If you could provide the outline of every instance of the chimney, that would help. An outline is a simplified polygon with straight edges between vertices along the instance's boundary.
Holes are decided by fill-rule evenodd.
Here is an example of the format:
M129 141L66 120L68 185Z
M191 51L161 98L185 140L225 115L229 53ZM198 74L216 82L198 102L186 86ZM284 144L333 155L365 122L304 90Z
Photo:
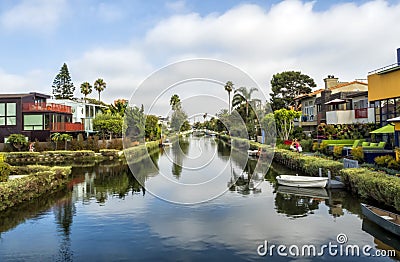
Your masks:
M398 48L397 51L397 63L400 67L400 48Z
M328 77L324 79L325 85L325 90L329 90L330 88L335 86L338 85L338 78L335 78L334 75L328 75Z

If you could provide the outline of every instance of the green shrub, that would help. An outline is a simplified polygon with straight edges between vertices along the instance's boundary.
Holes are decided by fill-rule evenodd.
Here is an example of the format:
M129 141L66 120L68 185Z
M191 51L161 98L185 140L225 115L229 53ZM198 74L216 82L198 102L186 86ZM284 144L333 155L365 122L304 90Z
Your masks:
M338 175L340 170L343 169L343 163L336 161L318 157L309 156L301 154L287 150L281 149L276 149L275 152L274 160L287 163L291 166L297 167L297 168L302 170L306 173L312 176L317 176L320 168L322 168L324 174L326 175L329 169L333 175Z
M9 164L4 162L0 162L0 182L5 182L7 181L10 174L12 170L12 168Z
M304 152L311 152L313 148L313 141L310 139L306 139L308 140L302 140L300 143Z
M318 142L314 142L312 145L312 151L315 152L319 151L319 148L320 146Z
M319 151L324 154L327 155L331 154L330 153L328 147L328 145L324 143L320 143L319 146Z
M394 160L390 160L388 163L388 168L396 170L400 170L400 163L397 161L393 159Z
M71 150L75 151L78 150L84 150L85 148L85 146L83 140L75 139L75 138L71 140L70 145Z
M99 145L98 140L99 142L99 137L97 136L91 137L93 136L89 136L86 142L86 149L89 150L97 152L99 152Z
M289 150L290 149L290 145L283 144L279 144L275 147L279 149Z
M356 147L358 148L353 148L351 152L351 156L352 155L354 160L356 160L360 163L364 162L364 157L363 148L361 147Z
M390 206L394 206L398 210L400 211L400 179L395 176L390 176L383 172L372 171L365 168L352 168L350 169L342 169L340 172L342 179L351 189L355 193L359 195L364 198L370 198Z
M342 157L343 146L334 146L333 151L333 155L335 159L338 159Z
M113 139L108 143L107 148L110 149L122 150L123 148L122 139Z
M11 145L12 147L18 151L24 150L28 144L28 141L27 141L25 136L21 134L11 134L7 139L7 143Z
M388 155L383 155L385 156L379 156L374 158L374 161L378 166L383 167L388 167L388 165L390 161L394 161L394 158L392 156Z
M100 149L100 151L98 152L100 152L102 156L107 157L118 157L118 154L119 150L113 149Z
M5 209L16 205L48 193L54 192L62 188L68 180L67 179L71 172L71 167L43 167L43 169L49 169L45 171L40 171L24 177L6 182L4 183L0 183L0 211Z

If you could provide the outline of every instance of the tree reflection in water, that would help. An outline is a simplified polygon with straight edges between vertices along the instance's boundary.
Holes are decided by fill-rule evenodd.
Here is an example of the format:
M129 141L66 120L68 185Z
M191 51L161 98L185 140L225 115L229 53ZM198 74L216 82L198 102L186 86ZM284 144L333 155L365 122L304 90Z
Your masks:
M62 198L57 201L53 208L53 211L55 216L58 232L61 237L59 251L59 258L56 260L63 261L73 261L73 253L71 249L71 241L70 237L71 231L71 226L73 221L73 217L76 211L75 206L72 200L72 195L70 191L69 193Z
M181 175L182 171L183 161L187 155L189 151L189 146L190 144L187 138L181 138L176 141L173 144L171 149L173 156L172 173L176 179L179 179Z
M316 210L321 202L322 200L311 197L297 196L297 195L281 193L277 192L275 199L275 204L277 212L286 214L288 217L295 218L304 217L309 214L313 214L313 210Z

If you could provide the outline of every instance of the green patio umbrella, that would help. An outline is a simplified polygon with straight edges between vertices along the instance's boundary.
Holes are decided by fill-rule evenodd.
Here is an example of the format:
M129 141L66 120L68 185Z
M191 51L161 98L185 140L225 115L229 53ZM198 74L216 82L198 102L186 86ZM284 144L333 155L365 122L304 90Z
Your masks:
M394 126L390 124L389 124L385 126L370 132L370 133L375 134L387 134L394 133Z

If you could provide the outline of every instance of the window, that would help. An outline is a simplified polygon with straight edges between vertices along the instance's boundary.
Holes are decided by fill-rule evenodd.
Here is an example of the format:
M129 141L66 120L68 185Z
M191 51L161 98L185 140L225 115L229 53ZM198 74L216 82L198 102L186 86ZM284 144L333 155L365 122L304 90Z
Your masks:
M0 125L5 125L6 114L4 113L6 112L5 109L5 105L7 104L3 103L0 103Z
M16 103L0 103L0 125L16 125Z
M6 104L7 112L6 125L16 125L16 103L8 103Z
M43 130L43 116L40 114L36 115L24 115L24 130Z

